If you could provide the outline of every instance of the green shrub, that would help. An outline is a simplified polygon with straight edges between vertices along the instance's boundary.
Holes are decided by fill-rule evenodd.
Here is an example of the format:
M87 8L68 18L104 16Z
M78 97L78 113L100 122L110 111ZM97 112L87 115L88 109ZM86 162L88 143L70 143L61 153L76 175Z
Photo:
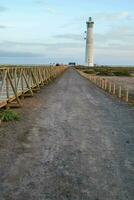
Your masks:
M131 76L131 74L129 70L130 69L124 68L126 69L119 67L121 68L117 67L119 68L111 67L104 67L106 68L102 67L100 68L96 68L94 69L97 75L104 76Z
M12 121L17 120L17 122L20 118L19 114L8 109L6 110L5 110L1 112L0 113L0 120L2 121L6 121L7 122L8 121Z
M123 71L118 71L114 72L114 75L117 76L131 76L130 72L125 70L121 70Z
M104 76L113 76L113 74L110 70L106 69L102 69L104 70L100 69L102 70L96 72L97 75Z
M91 74L95 74L95 71L93 70L83 70L84 73Z

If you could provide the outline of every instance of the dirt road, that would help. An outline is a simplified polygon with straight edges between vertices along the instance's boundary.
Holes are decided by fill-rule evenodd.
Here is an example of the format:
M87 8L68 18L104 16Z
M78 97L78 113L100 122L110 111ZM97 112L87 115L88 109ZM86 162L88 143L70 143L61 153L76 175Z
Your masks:
M0 200L134 200L134 109L126 104L110 96L79 75L75 70L68 69L62 77L58 78L56 82L42 89L40 93L33 98L25 100L25 104L21 112L23 119L19 122L9 123L0 127Z

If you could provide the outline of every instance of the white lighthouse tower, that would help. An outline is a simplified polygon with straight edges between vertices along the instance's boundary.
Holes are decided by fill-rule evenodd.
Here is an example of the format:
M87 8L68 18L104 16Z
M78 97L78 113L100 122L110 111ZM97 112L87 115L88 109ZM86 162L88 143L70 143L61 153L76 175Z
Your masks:
M89 21L86 22L87 26L87 30L86 35L87 33L86 40L86 66L92 67L94 66L93 59L93 30L94 22L93 22L91 17L90 16Z

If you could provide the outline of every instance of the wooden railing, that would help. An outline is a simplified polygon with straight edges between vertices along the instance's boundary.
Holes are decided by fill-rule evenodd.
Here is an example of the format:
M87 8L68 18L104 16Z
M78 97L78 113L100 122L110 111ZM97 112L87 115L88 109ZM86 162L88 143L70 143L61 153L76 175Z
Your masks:
M59 75L67 68L63 66L52 67L46 66L39 66L35 67L31 66L25 67L14 67L10 67L12 66L8 67L0 68L0 108L1 108L7 105L10 106L14 106L16 105L21 106L21 102L20 97L31 96L33 96L33 92L39 90L40 88Z
M134 98L133 98L134 96L130 95L130 92L128 88L124 83L124 85L120 85L116 83L105 78L100 77L95 75L90 75L83 72L79 70L77 70L80 74L95 84L102 89L114 96L116 96L116 97L121 99L127 102L129 102L133 104L134 102Z

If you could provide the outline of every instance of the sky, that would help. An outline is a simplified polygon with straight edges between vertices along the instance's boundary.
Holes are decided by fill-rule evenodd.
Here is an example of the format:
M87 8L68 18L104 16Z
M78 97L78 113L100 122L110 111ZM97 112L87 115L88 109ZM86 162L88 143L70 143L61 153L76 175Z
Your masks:
M103 64L114 65L134 65L134 1L132 0L81 0L25 0L21 1L15 0L0 0L0 64L36 64L59 63L75 62L83 65L85 61L85 39L84 41L86 26L86 22L90 16L91 16L95 23L94 26L94 63L101 65Z

